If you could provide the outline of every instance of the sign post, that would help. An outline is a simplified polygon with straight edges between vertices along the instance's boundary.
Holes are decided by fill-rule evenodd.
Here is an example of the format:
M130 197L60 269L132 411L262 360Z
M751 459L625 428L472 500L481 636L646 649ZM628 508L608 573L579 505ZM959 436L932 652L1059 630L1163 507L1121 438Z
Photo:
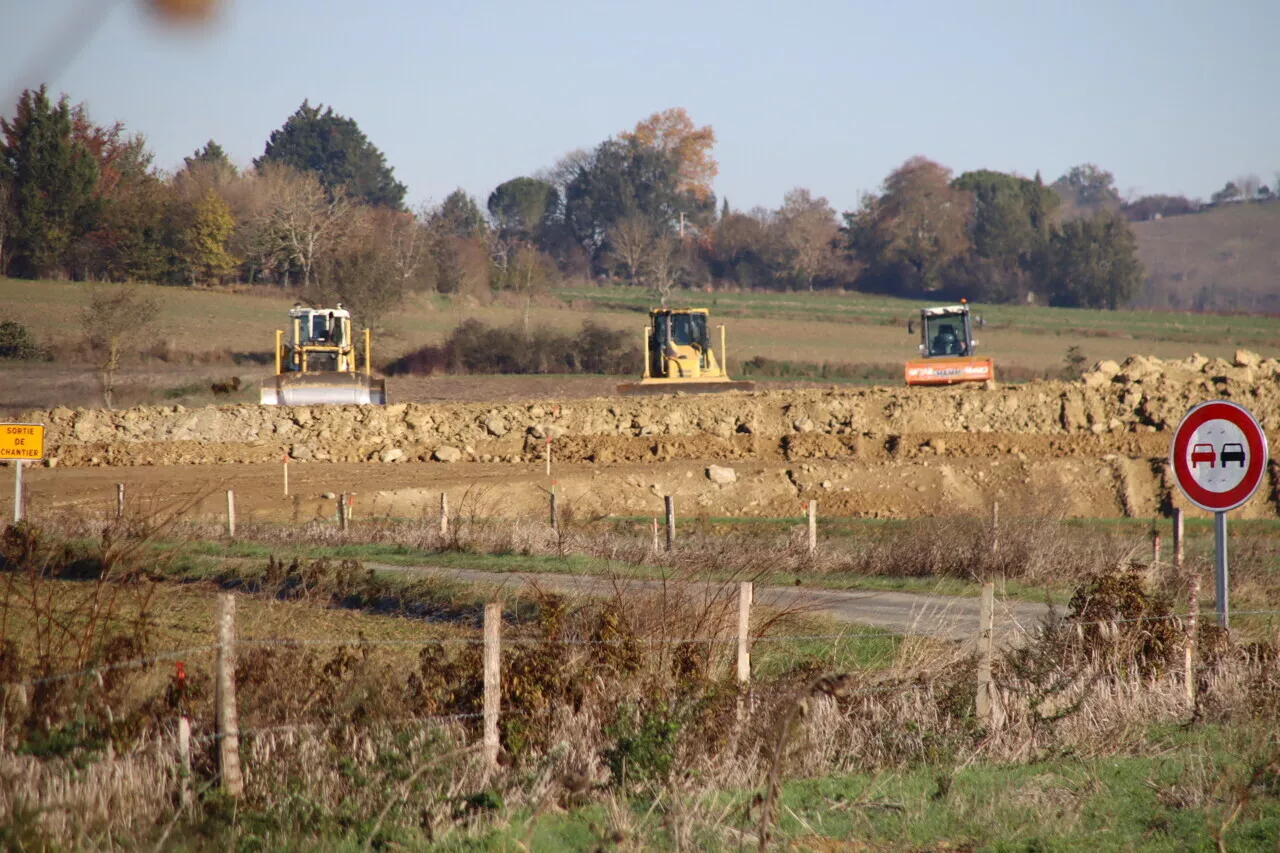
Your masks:
M9 424L0 424L0 460L10 460L15 462L14 491L14 523L21 522L23 515L22 476L24 462L43 460L44 424Z
M1189 410L1175 430L1171 444L1170 460L1176 482L1189 501L1200 508L1214 513L1215 549L1215 586L1217 615L1221 627L1229 629L1229 599L1226 513L1249 500L1262 482L1269 454L1265 433L1249 411L1236 403L1217 400L1200 404Z

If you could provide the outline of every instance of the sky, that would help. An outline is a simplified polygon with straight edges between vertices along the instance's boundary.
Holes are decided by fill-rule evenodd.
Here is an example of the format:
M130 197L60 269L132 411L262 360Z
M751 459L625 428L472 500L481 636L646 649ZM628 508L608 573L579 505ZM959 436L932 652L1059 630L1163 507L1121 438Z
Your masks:
M1121 193L1179 193L1204 199L1235 177L1254 173L1270 185L1280 171L1280 108L1274 92L1280 77L1280 4L1272 0L971 0L645 0L543 0L539 4L490 0L222 0L214 21L196 30L158 24L138 0L0 0L0 94L7 115L22 86L42 82L87 104L92 119L145 134L161 168L171 170L212 137L241 165L262 154L266 139L306 98L355 119L408 188L409 204L437 201L459 186L483 201L502 181L550 166L566 152L595 145L658 110L682 105L697 123L715 128L720 169L714 190L737 208L778 207L789 188L805 187L846 211L908 157L922 154L959 172L980 167L1054 179L1073 165L1092 161L1113 172ZM103 7L106 15L80 51L49 47L68 22L88 24Z

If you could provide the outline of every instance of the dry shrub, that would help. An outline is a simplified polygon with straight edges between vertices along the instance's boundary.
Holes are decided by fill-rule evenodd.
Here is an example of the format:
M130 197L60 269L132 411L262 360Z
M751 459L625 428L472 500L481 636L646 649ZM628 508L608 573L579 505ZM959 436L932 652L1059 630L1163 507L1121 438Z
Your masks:
M1147 579L1139 566L1133 566L1126 570L1115 570L1099 573L1077 589L1069 603L1068 621L1075 626L1084 651L1094 663L1105 663L1110 666L1131 666L1144 675L1168 668L1181 658L1185 635L1179 620L1174 618L1171 600L1149 592Z
M930 764L957 768L971 761L1024 762L1060 754L1106 755L1136 747L1152 723L1189 717L1175 661L1180 629L1161 598L1149 594L1132 572L1106 572L1106 547L1076 553L1064 533L1063 556L1035 564L1035 570L1090 564L1093 573L1072 599L1070 613L999 654L994 669L997 715L990 727L974 715L976 660L960 646L937 643L926 657L906 643L897 664L884 671L825 672L803 662L781 676L740 687L733 676L737 582L783 566L834 567L856 550L809 557L802 546L778 545L778 534L718 536L710 526L671 554L652 555L647 535L602 536L575 522L563 524L558 542L545 523L525 544L543 554L564 546L632 562L653 561L668 570L668 582L644 585L614 579L610 594L580 600L541 593L505 616L502 663L502 770L489 774L464 745L478 739L482 694L478 607L455 608L456 633L441 643L425 641L415 660L373 643L303 644L284 637L242 642L236 667L248 803L270 818L265 838L305 837L320 825L367 826L373 814L438 833L469 833L506 810L542 810L636 793L651 797L675 847L693 848L727 819L712 793L719 788L759 786L763 794L750 820L767 834L775 813L770 794L788 777ZM1200 658L1201 718L1237 722L1276 721L1280 664L1273 644L1240 647L1224 636ZM271 597L287 607L367 602L390 593L359 564L272 559L260 576L239 581L244 593ZM195 721L198 779L213 780L213 716L208 669L195 669L183 688L123 669L99 690L108 708L124 709L123 693L146 696L155 716L184 708ZM137 786L112 788L112 821L144 830L166 815L174 782L169 747L152 759L140 736L115 740L122 761L137 767ZM358 523L345 535L326 527L322 541L410 541L415 547L480 549L513 547L512 534L484 521L479 496L473 525L461 511L444 537L433 520L410 525ZM74 784L60 801L51 780L36 787L29 804L45 810L38 827L65 841L92 821L70 811L92 795ZM21 773L72 778L74 764L58 758L0 755ZM233 811L215 797L204 797L197 811L206 831L232 825ZM47 547L18 536L4 552L21 561ZM1019 554L1019 537L1035 538L1030 523L1022 534L1002 531L1001 553ZM0 818L19 816L24 805L0 792ZM937 571L959 571L932 550L921 550ZM756 636L772 630L775 615L757 611ZM0 654L0 673L10 683L14 659ZM281 528L277 541L303 541L300 531ZM880 542L865 552L889 560ZM710 570L725 581L697 583Z
M626 333L612 330L586 320L576 336L570 336L547 327L539 327L528 330L518 326L495 328L475 319L467 319L457 326L441 346L427 346L404 355L387 365L384 371L389 375L429 375L439 372L462 374L577 374L628 374L634 372L642 361L641 353Z

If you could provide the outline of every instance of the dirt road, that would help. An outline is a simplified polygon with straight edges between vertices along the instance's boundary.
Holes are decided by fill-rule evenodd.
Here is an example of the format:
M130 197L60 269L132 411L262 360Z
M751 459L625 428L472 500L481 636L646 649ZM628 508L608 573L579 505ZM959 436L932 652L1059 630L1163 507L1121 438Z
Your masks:
M793 610L827 617L843 622L869 626L893 632L964 641L974 639L979 622L980 600L971 598L888 591L842 591L811 588L762 586L754 588L754 603L768 608ZM417 573L450 580L515 588L527 587L564 594L604 597L631 591L649 593L661 591L665 582L654 580L613 579L587 575L506 573L424 566L409 567L370 563L366 567L382 572ZM1045 605L1018 601L997 600L994 622L997 640L1007 642L1010 638L1038 624L1050 611ZM697 592L711 598L737 595L737 583L689 583Z

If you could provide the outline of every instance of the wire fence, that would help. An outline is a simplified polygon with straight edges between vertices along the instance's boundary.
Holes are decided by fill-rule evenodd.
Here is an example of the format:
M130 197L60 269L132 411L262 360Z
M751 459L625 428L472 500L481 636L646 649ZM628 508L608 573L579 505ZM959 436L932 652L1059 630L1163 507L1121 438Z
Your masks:
M358 636L327 638L250 637L235 639L236 647L263 648L421 648L455 646L483 646L485 641L482 636L470 636L414 639L374 639ZM741 640L732 634L692 637L550 638L526 635L503 636L502 644L517 646L609 647L713 645L737 645ZM223 645L215 643L159 652L123 661L115 661L22 680L2 682L0 688L32 687L62 681L95 676L112 671L150 667L159 663L181 661L189 657L219 651ZM769 634L747 637L748 645L767 644L782 645L814 642L852 644L875 641L896 641L912 636L911 632L850 630L842 633L804 634ZM1183 630L1189 622L1189 614L1171 614L1084 621L1063 617L1059 624L1072 629L1103 628L1144 623L1167 623ZM991 627L993 633L1014 632L1032 635L1043 626L1026 627L1014 621ZM1280 617L1280 609L1266 610L1232 611L1232 617ZM1199 611L1197 619L1212 621L1217 615L1215 611Z

